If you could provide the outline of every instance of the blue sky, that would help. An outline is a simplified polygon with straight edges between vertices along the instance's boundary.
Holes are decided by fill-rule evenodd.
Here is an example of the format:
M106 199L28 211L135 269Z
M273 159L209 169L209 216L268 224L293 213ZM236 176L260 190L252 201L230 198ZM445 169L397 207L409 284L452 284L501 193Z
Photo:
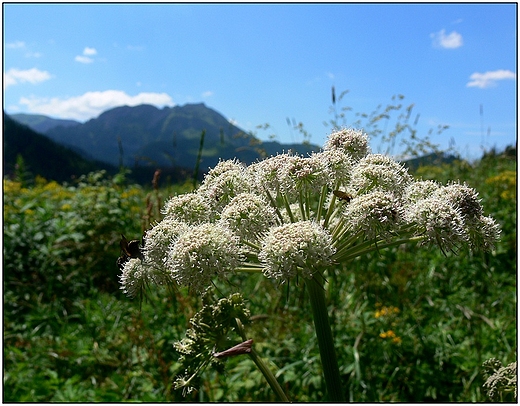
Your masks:
M485 149L495 146L500 149L516 142L517 112L517 8L516 4L146 4L7 4L3 3L4 109L7 113L31 113L85 121L119 105L153 104L159 107L203 102L245 130L256 131L261 140L274 133L280 142L301 142L303 138L287 122L302 122L315 144L322 145L331 129L322 123L331 119L331 86L335 87L337 97L344 89L349 91L336 107L351 107L346 116L347 126L355 120L355 113L372 113L378 105L387 106L393 95L404 94L403 106L414 104L411 122L418 117L417 134L421 136L443 124L450 127L438 137L434 131L430 139L444 148L453 143L463 157L478 158ZM256 125L271 124L269 131L255 130ZM376 153L379 147L375 140L371 145Z

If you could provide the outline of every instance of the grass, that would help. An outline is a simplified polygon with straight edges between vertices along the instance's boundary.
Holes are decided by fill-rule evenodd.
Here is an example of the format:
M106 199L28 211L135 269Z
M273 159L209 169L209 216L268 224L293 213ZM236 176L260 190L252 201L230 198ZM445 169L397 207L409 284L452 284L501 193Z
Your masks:
M201 379L200 390L183 398L182 392L170 390L174 376L181 372L172 343L184 337L189 318L201 308L198 298L181 289L171 296L159 291L141 304L124 296L119 289L115 262L119 254L120 233L135 239L159 214L150 202L157 206L171 194L186 192L190 184L152 191L106 178L101 174L92 174L73 185L61 185L38 178L32 187L4 179L4 402L112 402L277 401L253 363L246 356L226 359L224 374L209 369ZM443 167L420 167L415 176L446 181L458 178L479 190L486 212L502 225L502 238L494 253L473 255L467 251L445 257L440 253L415 247L389 249L357 260L335 270L328 280L326 295L339 364L347 399L357 402L486 402L482 388L481 362L495 356L505 365L516 360L516 160L493 154L472 165L462 161ZM260 356L268 362L290 399L297 402L321 400L325 390L308 297L302 282L282 287L260 275L238 276L233 281L247 298L254 321L248 331ZM217 284L222 296L234 290L228 285Z

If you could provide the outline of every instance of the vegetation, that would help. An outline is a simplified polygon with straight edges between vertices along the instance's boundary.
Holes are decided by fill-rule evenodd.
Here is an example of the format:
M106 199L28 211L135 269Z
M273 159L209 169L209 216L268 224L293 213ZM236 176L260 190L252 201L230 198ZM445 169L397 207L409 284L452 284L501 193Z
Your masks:
M201 308L200 298L181 288L168 294L151 295L141 304L124 296L119 288L117 266L120 234L137 239L160 216L157 210L168 196L189 191L190 184L150 190L127 184L123 173L109 179L100 172L81 177L76 183L63 185L18 173L10 180L4 178L4 402L92 401L273 401L278 400L250 358L240 356L223 359L224 370L206 369L198 390L186 395L172 389L173 377L183 371L173 344L184 338L189 319ZM482 364L493 357L506 366L516 360L516 160L514 155L490 153L474 164L459 160L442 166L418 167L415 177L445 182L458 179L478 189L487 213L501 223L502 235L495 251L485 254L444 255L437 250L393 248L370 254L349 264L348 269L338 269L326 296L343 384L351 401L442 402L489 401L483 386L488 378ZM252 320L247 330L257 352L265 360L292 401L314 401L323 397L325 389L307 294L302 283L285 290L265 277L238 278L230 282L243 286ZM226 285L218 285L223 297L231 291Z

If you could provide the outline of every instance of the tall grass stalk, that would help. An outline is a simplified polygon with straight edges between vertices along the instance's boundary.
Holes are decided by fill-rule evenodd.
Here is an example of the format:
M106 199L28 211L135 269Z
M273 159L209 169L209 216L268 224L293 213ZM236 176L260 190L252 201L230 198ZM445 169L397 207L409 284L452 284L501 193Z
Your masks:
M204 141L206 130L204 129L201 134L200 142L199 147L197 158L195 165L193 177L193 189L195 189L196 188L198 176L199 168L201 160Z

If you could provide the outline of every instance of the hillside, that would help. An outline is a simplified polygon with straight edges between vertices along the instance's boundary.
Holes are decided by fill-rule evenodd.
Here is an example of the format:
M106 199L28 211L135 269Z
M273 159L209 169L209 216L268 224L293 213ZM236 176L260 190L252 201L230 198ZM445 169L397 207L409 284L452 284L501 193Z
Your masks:
M60 182L73 180L83 174L100 169L104 169L111 173L116 173L117 169L105 163L93 161L84 158L76 152L59 144L36 132L27 126L20 124L4 113L3 118L3 170L4 176L9 176L14 174L17 157L22 157L28 171L35 175L40 175L47 179Z
M297 144L287 145L271 142L263 144L256 138L230 123L226 118L216 111L201 103L179 106L159 108L150 105L128 106L117 107L103 113L98 117L81 124L74 125L59 120L53 121L39 119L40 129L44 122L47 128L43 133L56 142L69 147L85 156L116 166L122 163L131 169L146 167L168 167L175 166L192 170L195 165L200 145L201 133L205 132L204 143L200 167L202 172L217 164L219 160L237 158L246 163L250 163L261 157L264 152L270 155L291 149L296 152L305 154L320 147ZM35 126L36 119L26 116L17 116L30 126Z
M81 124L80 122L73 120L56 119L42 115L38 115L19 113L10 115L11 118L20 123L26 125L35 131L39 133L44 133L50 129L56 127L60 126L67 127L73 126Z

